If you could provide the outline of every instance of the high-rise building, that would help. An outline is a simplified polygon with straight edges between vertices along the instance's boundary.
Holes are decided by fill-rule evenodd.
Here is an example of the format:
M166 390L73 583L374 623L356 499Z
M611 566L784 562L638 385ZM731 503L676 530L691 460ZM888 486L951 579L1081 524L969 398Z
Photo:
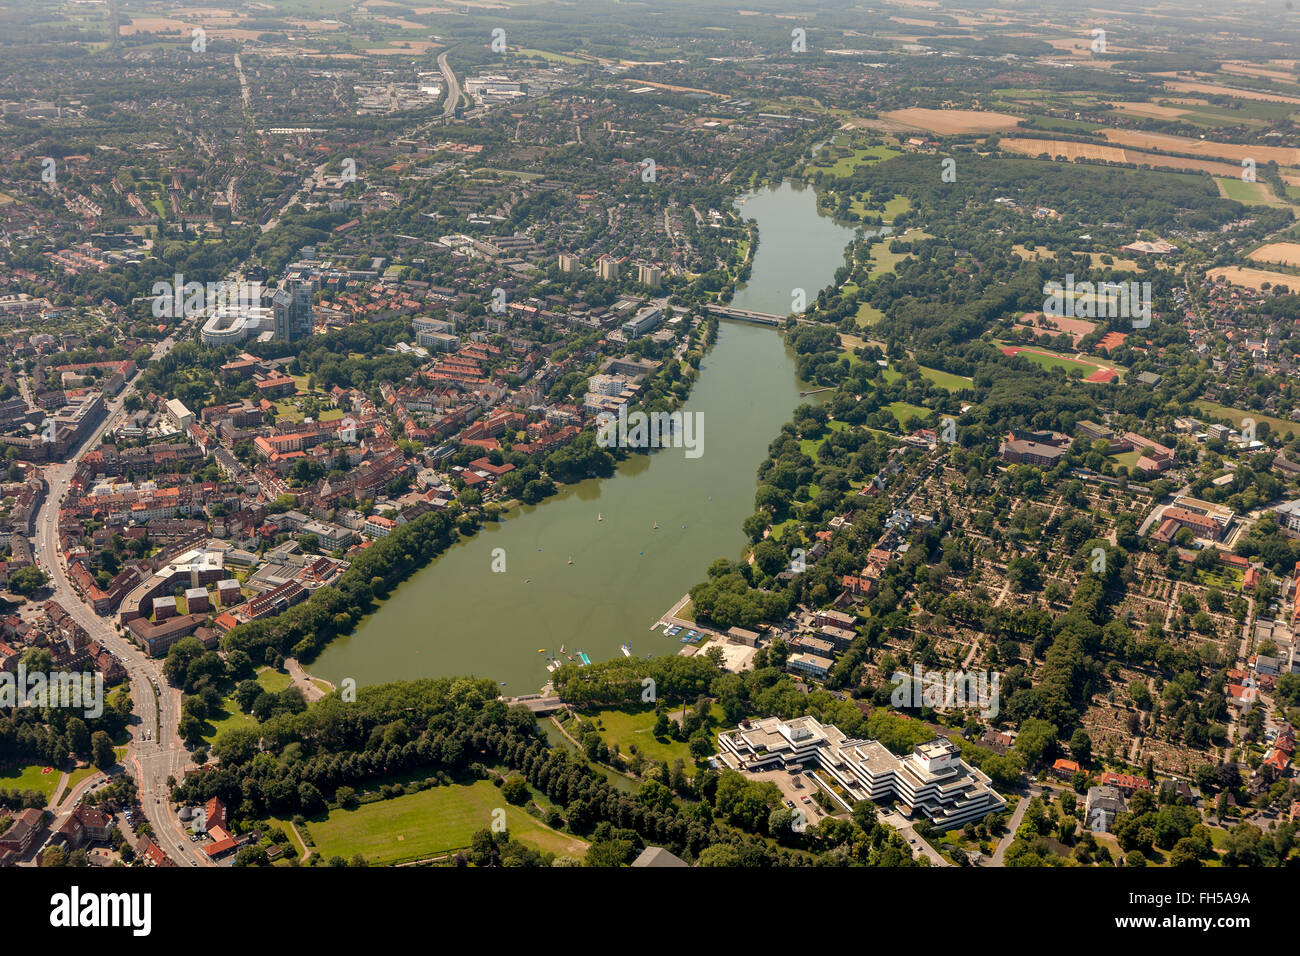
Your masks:
M312 308L313 288L311 283L294 280L276 292L273 299L274 333L276 339L286 341L297 341L310 337L313 331L312 320Z
M602 255L597 263L597 271L600 279L606 281L615 281L618 279L619 269L617 261L608 255Z
M659 288L662 280L662 269L656 265L643 263L639 263L637 267L638 282L655 289Z
M579 259L571 254L561 253L558 258L558 265L561 271L567 273L575 272L579 266Z

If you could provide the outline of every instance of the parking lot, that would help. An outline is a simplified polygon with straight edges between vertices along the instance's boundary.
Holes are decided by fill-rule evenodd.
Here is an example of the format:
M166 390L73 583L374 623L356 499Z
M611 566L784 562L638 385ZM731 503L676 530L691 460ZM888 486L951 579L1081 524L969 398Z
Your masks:
M775 784L781 792L783 801L788 801L787 805L803 809L807 816L807 823L813 827L827 815L815 799L819 787L802 773L792 774L782 769L745 774L748 778L757 781L769 781Z

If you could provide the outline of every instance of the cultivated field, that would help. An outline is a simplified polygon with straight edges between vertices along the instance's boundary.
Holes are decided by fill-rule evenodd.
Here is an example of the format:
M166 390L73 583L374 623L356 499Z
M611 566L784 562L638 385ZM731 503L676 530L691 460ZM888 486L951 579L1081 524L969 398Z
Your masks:
M1290 242L1276 242L1264 245L1250 253L1247 257L1254 261L1300 267L1300 243Z
M1275 160L1280 166L1293 166L1300 162L1300 149L1285 147L1229 144L1162 134L1130 130L1106 129L1101 131L1107 140L1123 146L1146 150L1158 149L1163 151L1185 153L1191 155L1238 161L1249 157L1260 164Z
M989 111L943 110L920 108L908 108L881 113L882 117L900 124L942 135L989 132L1014 128L1019 121L1017 117Z
M1212 278L1221 276L1227 279L1230 283L1259 290L1266 284L1273 286L1281 284L1293 288L1300 289L1300 277L1284 273L1232 266L1234 267L1219 267L1208 270L1207 275Z
M1256 92L1239 89L1219 84L1177 81L1166 81L1165 88L1174 92L1222 95L1243 99L1247 99L1295 104L1300 105L1300 98L1276 94Z
M1087 159L1184 171L1205 171L1213 175L1230 176L1238 174L1241 168L1223 162L1173 157L1113 146L1061 140L1028 139L1009 137L999 140L999 146L1004 149L1030 156L1037 156L1043 153L1073 161Z

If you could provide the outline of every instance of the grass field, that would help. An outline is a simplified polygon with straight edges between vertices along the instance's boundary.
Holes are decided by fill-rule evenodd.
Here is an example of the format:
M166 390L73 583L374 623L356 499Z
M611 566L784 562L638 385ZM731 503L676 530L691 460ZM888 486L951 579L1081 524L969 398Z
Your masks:
M1094 366L1061 356L1042 352L1025 350L1017 353L1021 356L1046 368L1062 368L1068 372L1073 369L1078 369L1086 376L1091 374L1096 370Z
M1276 197L1268 183L1258 181L1254 182L1244 182L1240 178L1220 177L1215 177L1215 181L1218 185L1220 194L1227 198L1250 205L1287 205Z
M847 427L847 423L837 419L829 422L827 428L827 433L816 439L804 438L800 440L800 449L802 453L807 455L815 460L817 451L825 441L830 432L841 431ZM855 358L850 361L857 361Z
M973 379L968 377L946 372L939 370L921 366L922 377L947 390L954 391L973 387Z
M563 63L573 65L584 65L588 62L575 57L536 49L523 49L519 51L522 55L541 58L551 62Z
M43 773L44 765L34 764L23 767L10 767L0 771L0 789L33 790L41 792L48 800L56 788L62 774L56 768L47 773Z
M214 719L210 718L205 728L204 739L210 743L214 741L220 732L228 728L256 726L257 722L251 715L240 712L234 700L232 687L232 693L224 697L222 703L223 713ZM287 673L275 671L268 667L260 669L256 678L259 684L268 692L277 693L288 687L291 681Z
M1267 422L1272 433L1281 436L1286 436L1288 432L1294 435L1300 435L1300 423L1274 417L1253 411L1245 411L1229 407L1216 403L1201 400L1194 403L1199 409L1209 415L1220 418L1226 418L1232 421L1235 426L1240 426L1241 421L1249 416L1258 424Z
M584 721L599 722L597 729L603 741L612 749L616 744L624 757L631 756L633 745L645 757L671 766L676 759L681 758L685 763L688 775L693 773L694 760L690 754L688 743L669 739L661 740L655 738L652 733L656 718L653 707L634 711L605 709L579 713ZM711 716L719 723L723 723L723 713L720 705L712 704ZM676 711L680 715L680 705Z
M327 859L336 855L349 859L359 852L373 865L440 855L469 846L473 833L492 825L494 809L503 808L511 839L559 855L583 857L589 844L576 838L550 829L521 809L507 804L491 781L482 780L471 783L443 786L346 810L332 810L326 820L313 820L308 825L318 853Z
M908 419L914 416L925 420L932 414L932 410L925 407L899 401L891 403L885 407L890 411L902 427Z
M822 166L814 161L814 165L827 169L828 173L837 178L845 178L853 174L857 167L863 165L871 165L902 154L900 151L884 145L856 147L849 154L837 157L831 166ZM833 155L843 151L845 147L838 146L838 141L835 146L830 147L828 151Z

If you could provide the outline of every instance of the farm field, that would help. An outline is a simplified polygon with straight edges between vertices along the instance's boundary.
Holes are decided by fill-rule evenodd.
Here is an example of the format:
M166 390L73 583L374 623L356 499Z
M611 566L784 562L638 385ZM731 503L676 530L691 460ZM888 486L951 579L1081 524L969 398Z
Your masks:
M1147 165L1158 168L1207 172L1218 176L1234 176L1240 173L1239 167L1223 162L1167 156L1114 146L1061 140L1030 139L1010 137L999 140L999 146L1004 149L1029 156L1037 156L1044 153L1072 161L1083 159L1138 165Z
M1209 94L1269 102L1287 103L1300 105L1300 98L1278 94L1249 91L1221 84L1181 81L1165 81L1165 89L1177 92Z
M1211 278L1221 276L1227 279L1230 283L1259 290L1266 284L1273 286L1281 284L1300 289L1300 277L1279 272L1242 267L1231 266L1229 267L1218 267L1208 270L1206 274Z
M986 111L925 109L921 108L909 108L884 112L880 116L898 123L942 135L969 133L992 132L1014 128L1020 119L1012 115Z
M1131 130L1107 129L1100 131L1107 140L1125 147L1131 147L1147 151L1154 150L1183 153L1202 157L1229 160L1239 163L1242 159L1251 158L1260 164L1275 160L1280 166L1293 166L1300 162L1300 149L1288 147L1230 144L1170 135Z
M324 820L313 820L308 825L318 853L327 858L338 855L349 859L358 852L375 865L444 854L468 846L474 833L491 825L494 810L503 808L511 838L557 855L581 857L587 849L586 842L548 828L519 807L506 804L499 789L485 779L473 783L442 786L360 806L351 810L332 810Z
M1247 257L1254 261L1296 267L1300 267L1300 243L1292 242L1277 242L1264 245L1249 253Z

